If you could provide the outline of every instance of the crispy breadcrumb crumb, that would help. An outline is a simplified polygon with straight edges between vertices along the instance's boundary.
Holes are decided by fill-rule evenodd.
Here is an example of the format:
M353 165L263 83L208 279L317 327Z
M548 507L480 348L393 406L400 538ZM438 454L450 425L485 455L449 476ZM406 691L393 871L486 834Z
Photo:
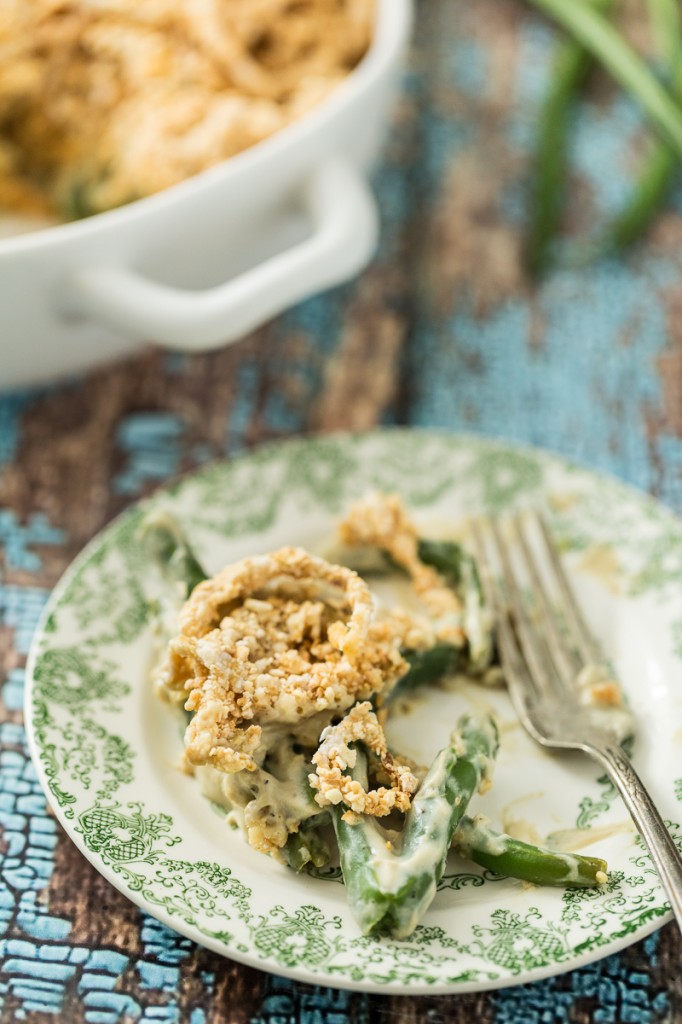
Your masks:
M374 602L364 581L354 571L334 565L291 546L267 555L244 559L196 587L179 614L180 634L169 643L167 660L160 673L161 687L194 714L185 734L186 756L192 765L211 764L225 772L253 771L262 759L261 742L262 726L267 723L289 723L293 726L314 715L344 711L354 703L391 686L408 668L399 651L399 639L386 624L374 620Z
M353 504L339 526L339 535L342 542L350 546L368 545L379 548L408 573L416 592L434 621L429 625L400 608L391 613L396 627L403 630L404 647L417 650L426 649L438 642L448 642L456 646L463 646L466 639L462 625L462 604L455 592L435 569L420 560L418 550L419 537L416 528L398 495L375 493Z
M312 759L317 771L309 776L310 785L316 790L315 799L321 807L343 803L357 814L368 814L378 817L387 815L394 809L405 811L409 809L411 798L418 788L418 781L407 766L396 760L389 752L384 732L369 702L365 701L354 706L338 725L328 727L323 733L320 745ZM380 759L380 763L392 781L391 788L381 787L369 791L345 772L355 766L357 752L348 745L353 742L361 742Z

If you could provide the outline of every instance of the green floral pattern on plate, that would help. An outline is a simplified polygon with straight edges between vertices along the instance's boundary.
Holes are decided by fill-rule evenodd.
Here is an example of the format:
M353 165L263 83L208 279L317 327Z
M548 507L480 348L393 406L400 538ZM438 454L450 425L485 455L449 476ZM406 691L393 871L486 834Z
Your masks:
M457 862L444 876L432 910L408 941L380 941L360 936L343 902L343 888L323 878L302 881L268 859L252 854L204 802L193 799L171 760L181 750L177 726L149 693L148 674L155 641L147 606L154 586L136 544L136 531L147 502L124 515L86 549L53 595L32 652L27 711L35 762L54 809L72 838L100 871L139 905L201 943L257 966L314 982L381 991L470 991L535 979L577 966L644 936L661 922L668 911L647 855L632 837L617 849L609 886L599 891L539 891ZM674 683L681 670L682 602L676 590L682 568L682 526L669 512L628 488L543 453L480 439L401 430L275 444L182 480L153 498L181 520L211 570L230 559L283 544L319 541L350 501L372 489L397 491L425 522L458 521L475 510L496 513L529 504L542 504L563 547L574 564L595 549L612 552L611 597L618 615L657 624L640 642L653 646L669 681L663 704L652 712L668 748L682 731L682 712ZM561 801L568 809L550 824L555 828L607 829L620 809L611 785L596 772L581 775ZM656 777L656 797L670 819L682 798L682 778ZM623 679L630 697L641 700L636 680Z

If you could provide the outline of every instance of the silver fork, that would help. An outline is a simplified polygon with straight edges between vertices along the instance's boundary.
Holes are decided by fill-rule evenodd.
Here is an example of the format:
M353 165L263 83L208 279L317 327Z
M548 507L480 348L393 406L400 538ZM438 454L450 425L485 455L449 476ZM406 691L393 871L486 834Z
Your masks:
M495 614L500 658L514 707L527 732L546 748L583 751L604 766L621 795L657 869L678 925L682 930L682 859L658 810L619 743L634 732L634 725L625 708L607 705L619 692L610 681L606 663L582 616L544 519L537 513L509 516L508 529L511 540L495 520L482 518L471 523L485 594ZM532 550L539 544L546 556L539 560ZM498 565L503 585L499 581L494 565ZM533 525L535 544L528 528Z

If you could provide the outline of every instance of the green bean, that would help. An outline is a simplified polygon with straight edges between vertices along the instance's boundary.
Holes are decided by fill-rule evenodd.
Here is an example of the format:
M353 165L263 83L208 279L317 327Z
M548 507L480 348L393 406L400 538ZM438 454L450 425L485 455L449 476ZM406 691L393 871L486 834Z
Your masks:
M408 672L402 676L389 695L389 699L394 699L427 683L436 682L445 675L457 669L462 654L461 649L445 644L439 644L425 651L402 651L403 656L408 662L410 667Z
M492 658L492 630L475 561L462 545L454 541L419 538L417 551L419 559L425 564L435 568L461 599L464 610L464 630L467 640L466 650L453 647L452 664L445 667L434 678L459 666L475 673L487 668ZM383 574L383 563L370 562L372 548L360 546L355 550L362 555L354 562L351 548L346 562L362 573L362 568L371 565L374 574ZM405 567L397 562L387 551L380 549L375 549L385 561L385 570L406 574ZM437 654L431 665L427 657L424 675L420 682L430 681L431 667L437 668L441 654ZM411 665L421 659L413 652L402 651ZM407 687L412 687L413 679L406 680ZM400 692L404 688L400 682Z
M535 884L577 887L594 887L607 881L607 863L602 859L553 850L519 841L504 833L494 831L480 818L471 818L465 815L461 819L453 839L453 849L462 856L498 874L524 880Z
M488 717L478 720L463 715L447 747L437 754L407 813L397 853L388 846L386 834L373 818L363 817L354 825L343 820L341 806L334 807L332 814L350 906L364 933L404 937L412 932L434 898L438 882L442 876L453 835L471 797L488 775L498 747L498 734L493 720ZM358 770L364 777L364 762Z
M331 815L339 852L340 864L349 906L364 934L371 934L379 925L390 906L391 894L382 891L374 863L377 852L386 852L387 839L379 826L371 819L363 819L355 824L342 820L346 809L344 805L337 805L332 808ZM351 771L352 778L367 788L367 758L361 747L356 749L356 764Z
M456 588L464 583L464 566L467 561L474 561L459 542L448 540L436 540L420 538L418 542L418 557L422 562L431 566L444 576L450 585Z
M534 161L534 174L529 209L529 225L526 244L525 259L528 270L535 277L541 276L549 266L550 248L562 213L567 176L570 115L580 90L593 62L592 54L577 40L570 38L560 44L553 65L550 87L540 110ZM591 0L594 7L603 14L607 14L613 5L613 0Z
M679 60L682 47L682 16L679 5L679 0L648 0L649 15L656 46L663 59L669 66L674 67Z
M317 869L327 867L331 860L331 855L329 845L321 831L322 827L329 822L329 814L319 814L308 819L300 826L298 831L290 835L282 851L285 860L289 867L298 873L307 868L312 867Z
M140 528L140 538L147 552L156 563L167 580L180 589L182 597L186 599L197 584L205 580L207 576L179 527L172 517L163 511L154 511L146 516Z
M472 796L484 781L488 781L499 742L497 728L491 717L479 720L463 715L447 749L438 755L423 781L406 817L400 854L410 874L396 898L387 924L391 934L398 936L410 935L433 899L444 870L453 834ZM424 861L431 859L431 869L425 868Z
M529 0L540 10L553 19L566 30L599 61L619 84L627 90L640 105L659 134L677 153L682 155L682 109L676 99L666 87L658 81L654 73L618 32L592 5L581 0Z
M463 607L464 631L467 642L465 649L451 647L452 660L446 665L445 645L438 645L439 650L432 660L425 655L423 669L421 665L422 657L414 652L402 651L412 667L410 672L399 684L394 693L402 692L418 682L428 682L456 668L466 669L475 673L487 668L491 662L493 651L491 619L486 607L482 588L475 560L460 543L449 540L435 540L419 538L417 551L419 560L437 570L462 601ZM399 564L383 549L378 549L386 562L386 568L405 574L405 567Z
M641 238L660 210L671 190L680 167L680 152L664 140L656 140L639 173L630 198L625 206L595 245L587 248L586 254L591 257L605 255L627 248ZM649 0L652 26L658 39L658 46L667 65L670 88L678 102L682 107L682 19L676 0Z
M492 635L492 618L487 608L475 559L458 542L419 539L418 554L421 561L437 570L460 597L463 605L463 623L467 644L468 661L467 670L475 673L487 668L491 661L493 652Z
M607 229L603 237L593 245L588 245L583 251L581 261L580 254L577 262L583 262L586 257L590 259L611 254L629 247L641 238L660 210L672 187L679 168L680 159L676 152L664 143L658 143L653 148L644 165L629 201Z

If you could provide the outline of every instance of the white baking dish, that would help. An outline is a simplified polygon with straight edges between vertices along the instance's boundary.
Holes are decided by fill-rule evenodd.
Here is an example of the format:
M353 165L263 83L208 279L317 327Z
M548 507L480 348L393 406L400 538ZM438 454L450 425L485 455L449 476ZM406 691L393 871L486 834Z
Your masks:
M411 19L411 0L380 0L374 42L362 62L321 106L272 137L193 178L153 196L77 222L50 227L29 234L0 239L0 389L40 382L115 358L149 340L183 351L209 350L235 340L293 304L358 272L368 262L376 243L378 214L365 175L382 139L401 70Z

